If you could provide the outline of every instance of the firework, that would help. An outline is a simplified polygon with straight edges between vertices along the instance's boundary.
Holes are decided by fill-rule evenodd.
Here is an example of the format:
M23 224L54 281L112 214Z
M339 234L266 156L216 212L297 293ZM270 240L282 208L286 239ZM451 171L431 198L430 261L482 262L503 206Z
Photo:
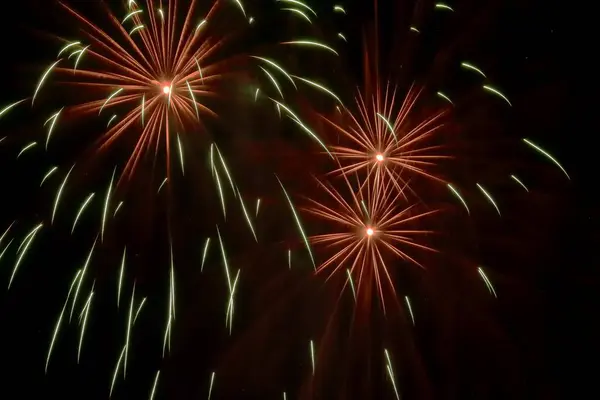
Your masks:
M335 175L359 173L367 181L372 177L377 184L383 180L391 181L401 192L411 176L415 174L439 181L441 179L428 170L439 161L449 157L442 154L442 145L429 144L434 136L443 126L440 121L444 115L444 111L437 112L412 126L408 126L422 90L411 87L399 108L396 102L397 89L386 86L384 91L377 85L373 99L365 99L360 92L356 99L357 116L344 107L345 123L337 123L325 117L325 121L332 126L346 144L331 146L333 155L340 161L341 166L330 173Z
M327 153L338 161L328 174L334 176L357 175L364 184L372 179L376 185L385 180L390 181L398 191L423 199L424 189L415 190L415 181L419 178L426 178L426 184L443 184L470 214L467 201L453 180L462 181L465 174L452 161L473 157L473 154L458 153L456 144L462 133L449 129L458 124L454 118L456 107L467 102L457 93L451 97L446 91L416 83L420 80L427 81L420 76L409 77L414 83L402 90L400 83L406 81L403 69L388 68L388 76L383 77L378 38L379 32L375 31L372 37L364 43L362 54L363 61L362 80L354 100L354 105L345 106L342 99L335 97L339 104L331 114L318 113L319 119L325 122L325 129L316 132L326 139ZM508 96L498 89L481 67L472 62L462 61L456 66L479 81L477 91L483 95L495 97L509 107L514 106ZM474 190L501 215L501 211L493 195L493 188L487 190L487 183L473 182L467 192ZM522 142L555 165L569 178L565 169L553 156L537 144L526 138ZM528 191L528 187L514 174L507 174L503 179L516 184ZM455 9L448 4L436 3L433 11L455 13ZM408 39L422 32L415 27L410 25ZM343 7L336 5L332 10L336 13L347 13ZM437 100L428 95L436 94Z
M332 184L318 182L330 201L319 202L311 199L312 207L306 208L307 212L326 222L327 233L311 236L310 241L313 246L330 252L325 261L318 266L317 273L324 273L330 277L337 273L348 274L348 282L355 298L359 298L362 292L370 285L375 285L385 312L386 294L396 295L394 280L394 272L390 266L397 263L393 260L400 260L411 266L423 267L413 254L415 250L436 251L422 242L427 235L435 232L423 228L422 220L435 214L438 210L418 212L418 204L403 205L403 192L395 189L396 182L392 179L372 179L352 185L349 179L344 176L344 190L336 190Z
M127 1L127 12L123 18L119 18L107 9L108 26L104 29L65 3L60 4L82 27L82 39L66 43L58 53L58 59L48 67L37 84L32 100L32 105L52 78L59 79L62 86L72 86L78 89L77 104L61 108L47 120L48 129L45 145L47 150L58 120L70 116L95 115L106 120L107 130L99 139L97 146L100 151L129 134L135 134L136 142L120 176L127 176L135 169L144 153L154 149L155 154L162 147L167 153L167 170L174 144L184 174L183 151L180 132L191 131L207 134L205 126L206 118L217 117L217 112L207 104L207 99L218 95L223 81L233 74L230 57L223 49L228 46L228 37L220 34L210 23L229 6L217 1L206 10L206 2L192 1L184 10L177 9L185 6L177 1L168 1L164 9L161 2L148 1L144 9L134 1ZM183 10L185 14L183 22L177 20Z
M423 177L434 184L439 183L446 185L452 195L456 197L470 214L469 208L465 199L454 185L448 181L453 175L460 176L449 162L443 165L450 168L440 168L444 160L460 159L466 155L450 153L448 142L441 140L445 125L444 120L451 118L453 110L448 108L430 112L422 118L417 109L417 103L425 88L416 89L414 84L409 88L402 101L397 101L398 89L388 84L384 86L377 81L373 86L367 82L364 87L364 93L376 93L369 99L362 91L357 94L355 111L347 107L339 108L336 117L319 116L337 133L337 144L329 146L329 152L339 164L328 173L335 177L354 175L359 176L363 184L372 180L376 186L384 181L392 184L398 192L411 194L417 198L422 198L422 193L413 189L414 178ZM522 141L553 163L569 178L561 164L546 151L527 138ZM474 185L487 202L501 215L500 209L492 194L476 181ZM530 191L519 178L512 174L506 177L528 191ZM463 68L477 71L481 76L486 77L477 67L467 63L462 63ZM501 97L506 97L490 86L484 84L484 89ZM453 104L451 100L440 91L437 95Z

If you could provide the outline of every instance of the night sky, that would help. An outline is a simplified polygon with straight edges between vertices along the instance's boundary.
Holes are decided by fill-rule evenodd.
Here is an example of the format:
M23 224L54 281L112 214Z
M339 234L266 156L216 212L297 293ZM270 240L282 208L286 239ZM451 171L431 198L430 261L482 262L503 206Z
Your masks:
M563 399L596 392L598 278L594 231L600 214L589 189L597 180L588 164L594 130L584 129L573 87L577 55L571 18L554 2L505 0L455 0L447 2L456 12L433 11L435 1L379 1L376 19L372 0L343 1L347 15L332 12L334 1L311 1L318 15L312 33L336 47L339 57L276 45L285 39L309 37L307 28L291 16L282 17L270 0L244 1L257 17L252 33L237 38L230 52L244 54L259 49L303 75L318 79L349 103L367 77L362 66L366 48L382 82L392 81L402 91L415 81L432 90L430 109L440 104L434 92L440 87L467 103L456 110L454 135L464 134L457 163L464 167L460 180L486 179L500 206L502 218L480 198L469 219L461 211L435 221L442 234L435 243L443 255L427 258L427 271L409 271L398 262L397 295L412 298L417 324L412 328L399 306L384 317L375 302L353 314L351 307L337 305L343 278L330 282L312 274L312 267L274 173L278 175L296 201L319 197L312 175L321 176L331 166L318 148L290 120L280 120L268 102L254 104L248 83L226 85L227 101L215 102L220 117L205 123L211 137L196 135L186 150L186 175L174 177L167 193L155 195L165 173L144 162L133 179L116 194L126 202L118 222L108 224L103 243L98 244L69 329L64 326L54 348L48 374L43 374L49 341L75 271L82 266L99 231L103 198L115 164L123 163L136 139L117 141L110 153L96 151L95 140L107 123L94 115L60 126L51 152L43 152L44 121L68 99L76 102L85 95L55 83L36 109L24 103L0 119L0 171L3 180L0 234L16 219L14 230L0 245L0 252L14 239L0 263L0 283L8 285L22 237L42 220L46 224L19 268L11 287L0 296L0 339L3 344L2 399L52 398L107 399L115 365L124 342L131 292L135 280L136 302L148 298L132 332L126 380L118 376L112 399L147 399L157 370L162 371L155 399L207 398L211 372L216 371L212 399L281 399L284 391L289 399L395 399L386 371L382 349L390 349L402 399ZM11 3L2 23L4 88L0 97L0 107L31 95L41 74L62 46L56 37L77 37L78 23L51 1L23 0ZM255 242L230 191L226 222L208 168L208 148L213 139L220 147L250 210L261 197L261 214L256 226L259 243ZM241 271L232 335L224 324L228 293L215 226L219 227L231 267ZM51 165L59 165L63 175L75 161L81 166L66 191L64 208L50 228L53 198L61 179L57 175L40 189L40 181ZM291 95L289 102L319 129L317 114L335 115L334 104L311 91ZM475 81L458 66L466 59L481 67L512 101L510 109L499 99L474 93ZM177 273L176 315L169 354L162 359L162 344L168 309L170 248ZM94 282L95 297L78 366L79 314ZM522 137L532 138L563 164L571 179L540 155L522 147ZM97 200L71 235L72 220L82 200L93 191ZM93 0L69 2L99 24L104 16ZM119 309L116 305L118 272L125 243L129 259ZM519 191L497 178L514 172L528 181L530 192ZM499 296L495 300L472 269L483 264ZM222 32L235 28L240 13L233 4L229 16L219 18ZM317 368L313 378L309 347L312 339L318 350ZM205 238L212 237L204 271L199 270ZM438 196L436 186L420 185L426 199ZM39 147L16 159L18 152L34 139ZM325 227L307 218L308 231ZM120 18L124 8L117 2L110 7ZM417 26L421 32L417 41L408 27ZM287 249L292 249L292 269L288 269ZM335 38L342 31L349 43ZM377 26L378 52L373 49Z

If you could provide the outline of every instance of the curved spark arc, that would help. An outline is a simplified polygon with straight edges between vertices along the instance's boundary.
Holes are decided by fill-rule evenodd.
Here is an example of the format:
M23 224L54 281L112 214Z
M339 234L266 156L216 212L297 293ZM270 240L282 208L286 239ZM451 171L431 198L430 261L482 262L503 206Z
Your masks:
M444 181L429 170L440 161L451 157L441 154L442 146L427 143L444 126L440 121L445 114L445 110L427 117L412 127L408 127L408 116L413 113L417 102L423 90L411 86L399 107L396 102L397 88L390 88L389 83L384 91L377 87L376 94L368 100L360 91L356 98L356 114L346 109L347 123L337 123L326 117L321 117L345 140L346 144L331 146L332 153L339 161L341 165L330 173L334 175L361 173L365 182L373 178L376 184L386 179L393 183L398 191L403 191L410 179L405 177L404 171L438 181Z
M316 247L321 246L332 250L333 254L317 267L317 273L328 272L328 279L347 268L354 279L357 296L365 286L375 283L384 313L386 308L385 292L388 287L395 298L396 292L389 262L389 256L403 260L419 267L424 268L416 259L408 254L409 250L438 251L417 241L415 237L435 233L429 230L412 228L411 224L438 212L438 210L422 212L416 212L417 203L406 206L400 206L404 196L403 191L396 188L397 182L390 179L372 179L357 183L360 189L356 190L344 174L345 190L349 195L345 196L330 184L318 182L329 198L331 205L309 199L312 206L304 209L309 213L336 226L331 228L331 233L310 236L310 241Z

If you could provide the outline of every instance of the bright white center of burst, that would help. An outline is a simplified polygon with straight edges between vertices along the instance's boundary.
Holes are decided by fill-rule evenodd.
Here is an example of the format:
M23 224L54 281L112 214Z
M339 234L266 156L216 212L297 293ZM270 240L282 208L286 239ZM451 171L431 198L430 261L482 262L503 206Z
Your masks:
M162 90L164 94L169 94L171 89L170 90L170 86L166 85L164 86L163 86Z
M375 157L378 162L382 162L384 160L384 156L381 154L377 154Z
M374 230L371 228L367 228L366 233L368 236L372 236L374 234Z

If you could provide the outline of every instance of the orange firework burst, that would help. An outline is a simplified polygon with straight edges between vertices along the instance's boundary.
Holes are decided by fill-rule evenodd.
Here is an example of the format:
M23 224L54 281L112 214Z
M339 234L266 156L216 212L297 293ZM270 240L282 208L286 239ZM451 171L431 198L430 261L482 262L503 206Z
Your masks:
M401 104L397 103L397 88L391 89L388 85L384 91L378 86L375 94L370 100L361 93L356 96L357 115L345 108L342 122L337 123L328 118L322 117L341 135L342 145L331 146L332 152L343 165L331 172L335 175L353 173L360 173L368 179L372 176L377 183L385 179L395 184L398 191L408 181L400 172L407 171L436 180L442 180L429 170L439 161L449 157L441 154L441 146L432 143L433 135L443 127L441 120L445 112L435 113L415 123L411 117L422 91L411 87Z
M395 189L396 183L393 179L368 180L357 183L359 188L356 192L348 178L344 175L345 186L349 195L347 198L330 185L319 182L329 197L331 205L311 200L313 207L307 208L308 212L337 226L329 228L329 233L312 236L311 241L314 245L334 249L332 254L317 268L317 272L329 271L329 277L339 272L342 268L346 267L351 278L350 285L357 295L365 285L375 284L380 297L383 310L385 311L385 296L386 287L395 294L393 274L389 267L393 257L417 266L423 267L410 253L414 250L436 251L426 245L417 242L417 237L433 233L433 231L416 228L414 223L437 212L437 210L421 212L417 212L417 204L400 206L404 192Z
M164 10L162 2L146 1L146 8L141 8L135 1L127 1L127 10L124 18L117 18L110 10L106 10L110 23L109 30L100 27L66 4L60 3L83 27L83 40L68 43L59 51L58 58L43 74L33 96L33 104L50 73L61 73L69 80L61 82L86 89L78 94L79 104L65 108L64 112L106 115L108 123L107 130L100 139L100 148L104 148L127 133L133 127L139 128L139 138L123 172L133 171L142 153L164 142L168 157L170 138L175 131L191 127L198 130L203 128L203 117L218 115L204 100L219 93L217 84L231 71L230 60L218 53L227 41L224 35L215 34L210 25L221 8L230 6L216 0L207 10L200 10L196 0L185 6L183 23L177 21L179 1L170 1ZM118 108L125 113L120 118L112 111ZM53 126L60 115L60 111L51 117ZM240 15L250 24L240 4Z

